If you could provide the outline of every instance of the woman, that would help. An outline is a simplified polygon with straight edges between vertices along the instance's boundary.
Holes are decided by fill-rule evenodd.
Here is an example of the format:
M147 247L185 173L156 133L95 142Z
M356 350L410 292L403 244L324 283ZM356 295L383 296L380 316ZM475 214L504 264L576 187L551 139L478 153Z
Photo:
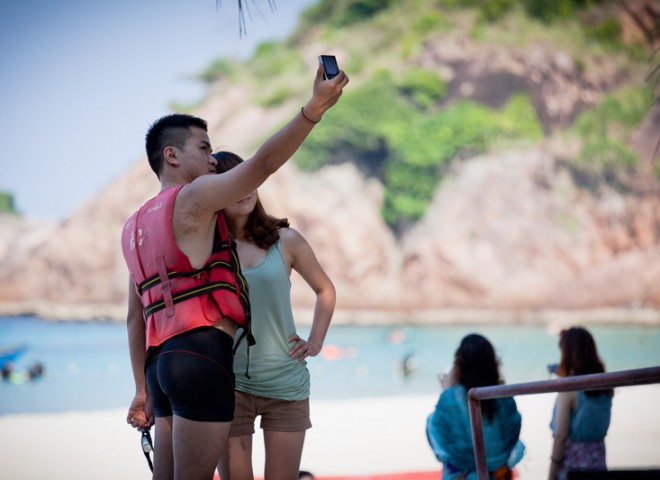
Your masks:
M470 334L463 338L455 354L453 366L449 374L443 376L441 384L444 389L433 412L427 419L427 435L429 443L439 461L443 462L443 480L472 480L477 478L467 400L467 392L473 387L489 386L503 383L500 376L498 362L492 344L484 337L477 334ZM491 480L510 480L512 476L511 467L520 461L524 453L524 445L519 440L521 418L513 397L481 401L487 462Z
M571 470L606 470L605 447L604 441L610 422L613 391L609 389L604 390L560 392L557 397L550 426L553 432L554 439L549 476L550 480L565 480ZM556 375L562 377L606 372L603 363L599 357L594 339L586 329L579 327L573 327L560 333L559 345L561 356Z
M298 232L290 228L287 220L274 218L266 213L255 191L224 211L230 234L236 245L243 274L248 284L252 318L252 332L257 344L248 347L248 342L238 342L234 363L236 403L234 419L230 430L228 447L218 466L222 480L235 480L252 479L252 438L256 416L261 416L261 427L264 432L265 454L265 479L270 480L296 480L298 476L306 429L310 428L309 403L310 380L305 358L316 355L321 351L334 309L336 296L334 286L319 263L310 246ZM311 329L308 339L304 340L296 333L290 299L290 274L292 269L298 272L316 294L316 301ZM218 173L229 170L244 160L230 152L215 153Z

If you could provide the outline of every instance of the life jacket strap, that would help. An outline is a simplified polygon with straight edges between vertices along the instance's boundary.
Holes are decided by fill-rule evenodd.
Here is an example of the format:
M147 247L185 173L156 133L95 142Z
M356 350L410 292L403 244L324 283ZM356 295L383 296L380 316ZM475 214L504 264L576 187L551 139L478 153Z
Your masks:
M198 296L205 295L217 290L227 290L236 293L236 288L230 283L222 281L215 282L212 282L179 292L172 296L172 302L175 304ZM164 299L162 299L151 304L144 308L145 319L154 313L166 308L166 303Z
M170 317L174 316L175 312L174 304L172 295L172 291L171 282L165 264L165 260L162 256L158 261L158 268L160 281L162 286L163 298L164 303L166 310L166 315Z
M210 262L202 267L189 272L167 271L166 278L171 279L182 277L195 277L202 273L215 268L222 268L231 272L232 267L229 262L221 260L215 260L217 261ZM144 294L148 290L162 283L163 279L160 273L158 273L146 279L138 285L140 295Z

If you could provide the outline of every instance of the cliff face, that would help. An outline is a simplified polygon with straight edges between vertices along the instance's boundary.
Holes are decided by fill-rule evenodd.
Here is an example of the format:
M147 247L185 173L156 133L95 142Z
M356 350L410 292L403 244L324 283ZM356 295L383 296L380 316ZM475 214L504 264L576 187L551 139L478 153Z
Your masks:
M438 189L423 219L398 239L381 219L382 187L376 180L364 178L352 163L325 167L314 174L303 173L288 163L258 191L267 209L275 215L284 216L307 238L338 289L338 308L404 311L454 307L516 310L644 306L660 308L660 222L656 187L632 195L609 190L596 195L581 187L565 161L570 149L547 140L537 145L480 156L456 163ZM89 306L80 317L122 317L129 280L119 243L123 222L140 205L159 190L158 182L143 158L60 225L44 225L11 217L0 217L0 311L72 317L73 307ZM497 107L516 91L529 92L548 133L568 124L581 109L594 105L601 93L631 79L627 72L612 70L599 81L585 77L567 58L540 48L512 54L472 50L469 44L428 43L419 62L450 77L450 98L471 97ZM269 111L249 104L250 92L241 86L229 86L213 94L195 113L209 121L209 133L215 144L249 157L255 142L274 130L297 109L295 101ZM634 148L651 167L660 129L660 108L651 109L634 139ZM315 299L294 273L293 297L296 307L310 307Z
M307 238L338 289L338 307L354 309L418 310L448 307L509 309L643 306L660 307L660 249L658 243L658 206L655 198L627 198L614 193L598 200L586 195L548 152L538 148L476 158L462 164L439 189L425 217L401 239L396 239L380 217L381 188L375 181L365 180L351 164L329 167L314 175L304 174L287 164L259 190L262 200L274 214L288 217L292 225ZM41 303L51 304L46 314L58 316L54 307L96 304L102 307L90 312L95 316L115 316L124 309L128 280L118 241L125 217L157 190L156 179L143 162L139 163L61 225L39 230L24 227L20 235L32 234L32 245L6 244L2 261L0 301L6 304L21 302L25 311L38 311ZM293 295L295 305L309 308L314 298L299 278L294 278Z

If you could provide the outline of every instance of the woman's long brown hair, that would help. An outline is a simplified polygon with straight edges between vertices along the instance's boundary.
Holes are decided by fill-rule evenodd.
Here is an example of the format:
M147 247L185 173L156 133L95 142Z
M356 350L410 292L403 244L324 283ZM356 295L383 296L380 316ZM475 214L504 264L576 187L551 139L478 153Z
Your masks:
M584 327L571 327L573 328L561 331L559 344L561 355L560 362L557 369L557 375L562 377L569 376L601 373L605 373L605 367L599 356L596 344L591 334ZM610 389L587 391L587 395L611 394L614 392Z

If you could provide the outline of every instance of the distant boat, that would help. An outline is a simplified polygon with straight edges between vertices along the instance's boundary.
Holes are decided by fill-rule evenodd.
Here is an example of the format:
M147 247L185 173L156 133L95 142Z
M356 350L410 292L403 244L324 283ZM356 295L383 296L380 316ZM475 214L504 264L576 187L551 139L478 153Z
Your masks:
M10 344L6 345L0 345L0 368L7 362L13 362L27 350L27 344Z

